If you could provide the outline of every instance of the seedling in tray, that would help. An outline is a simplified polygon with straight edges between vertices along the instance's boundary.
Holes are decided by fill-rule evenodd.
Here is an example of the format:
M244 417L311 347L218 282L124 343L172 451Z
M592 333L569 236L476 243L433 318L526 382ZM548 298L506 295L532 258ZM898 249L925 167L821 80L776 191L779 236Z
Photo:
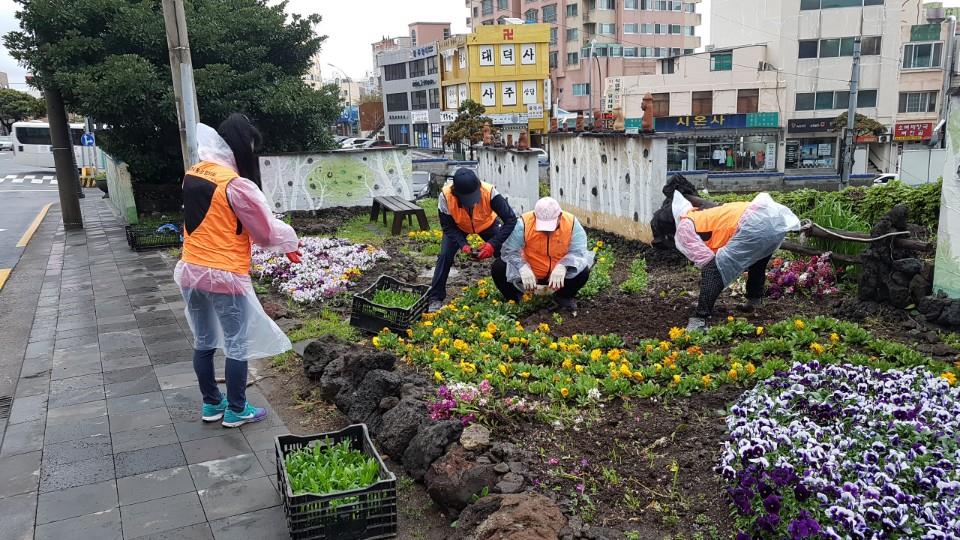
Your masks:
M365 488L372 485L377 481L379 473L379 465L376 459L356 450L351 449L349 439L333 445L327 438L322 444L318 444L290 453L285 459L285 466L294 496L310 493L315 494L332 493ZM333 507L354 502L355 498L337 499L331 503Z
M372 299L373 303L390 308L410 309L421 297L421 295L413 292L388 289L379 289L374 294Z

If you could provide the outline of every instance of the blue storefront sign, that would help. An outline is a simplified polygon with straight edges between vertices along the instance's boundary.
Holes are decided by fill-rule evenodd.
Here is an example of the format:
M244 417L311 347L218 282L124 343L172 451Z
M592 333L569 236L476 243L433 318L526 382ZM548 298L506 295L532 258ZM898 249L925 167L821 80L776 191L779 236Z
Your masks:
M678 132L702 130L755 128L777 128L779 124L779 114L775 113L724 114L675 116L655 118L655 129L659 132Z

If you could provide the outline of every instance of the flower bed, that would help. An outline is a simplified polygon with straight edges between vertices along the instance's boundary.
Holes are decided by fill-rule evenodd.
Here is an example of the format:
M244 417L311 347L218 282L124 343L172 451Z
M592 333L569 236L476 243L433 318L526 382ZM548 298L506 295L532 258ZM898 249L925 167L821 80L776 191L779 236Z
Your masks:
M880 371L869 367L812 362L794 365L790 371L779 375L745 394L727 420L732 442L726 443L718 470L729 483L728 493L737 510L738 540L753 538L957 538L960 534L960 457L957 434L960 429L960 391L952 387L951 375L938 376L922 369Z
M772 299L778 299L786 295L801 295L819 298L826 296L836 295L839 291L836 286L837 282L837 273L830 261L830 252L820 256L814 256L809 259L799 259L791 261L776 258L772 263L772 269L766 274L769 282L767 293Z
M298 303L309 303L331 297L346 291L350 284L357 280L363 272L373 267L378 261L389 258L385 252L372 246L351 243L341 239L308 237L303 239L301 262L297 264L291 263L286 256L263 250L255 246L253 252L253 274L257 279L271 284Z

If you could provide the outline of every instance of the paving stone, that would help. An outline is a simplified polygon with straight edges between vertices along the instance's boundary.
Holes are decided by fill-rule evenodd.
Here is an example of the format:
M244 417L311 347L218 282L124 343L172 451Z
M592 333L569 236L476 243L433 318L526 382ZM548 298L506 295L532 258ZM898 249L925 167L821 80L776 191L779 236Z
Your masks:
M46 417L48 395L36 395L14 399L8 419L8 424L14 424L44 419Z
M37 491L38 481L40 477L40 471L41 451L27 453L0 458L0 499L24 493Z
M109 385L114 383L135 381L155 374L153 366L140 366L126 369L113 371L109 373L104 374L104 383Z
M25 397L45 394L49 394L50 375L48 370L40 374L25 377L21 376L20 380L17 382L15 398Z
M155 367L155 370L158 377L172 375L188 373L195 374L192 360L174 363L161 365Z
M41 378L44 380L49 381L53 364L52 359L31 359L26 361L22 364L20 375L21 379L32 378Z
M109 414L117 414L128 413L163 407L165 403L163 395L158 391L138 394L115 398L107 398L107 405Z
M106 435L96 435L92 437L44 445L43 466L64 464L77 461L112 455L112 446L110 437Z
M49 407L53 409L72 406L85 403L104 400L105 395L103 386L97 386L95 387L79 389L49 394Z
M197 491L191 475L187 467L176 467L120 478L117 482L120 504L127 505L168 497L174 495Z
M149 366L151 363L149 356L144 355L104 358L102 361L102 368L104 373L122 370L137 367Z
M99 335L100 350L104 352L108 352L134 348L142 348L144 345L138 330L130 330L130 331L110 333L103 333Z
M134 380L125 381L108 384L105 388L105 392L108 398L121 397L159 391L160 386L156 376L152 372ZM136 370L141 368L132 368Z
M55 363L52 370L52 379L56 380L103 372L99 357L99 353L95 356L97 357L75 362L64 362L60 364Z
M37 509L37 524L43 524L105 511L118 507L117 490L117 482L109 481L40 494Z
M186 442L182 442L183 450L188 463L192 464L246 454L253 452L242 433L237 430L233 430L219 436Z
M42 419L34 421L11 425L7 426L0 449L0 457L21 454L41 450L43 447L44 431L45 423Z
M176 320L173 314L169 309L164 309L166 310L144 313L134 313L136 319L141 326L175 324Z
M98 334L116 332L120 332L139 329L139 325L131 315L132 320L107 323L98 319L98 324L97 328Z
M181 351L175 351L149 354L154 365L168 364L187 361L192 361L193 354L193 350L185 350Z
M100 434L106 435L110 434L108 420L106 416L101 417L73 420L68 422L51 425L49 421L46 428L44 438L44 444L48 444L89 437Z
M127 413L110 415L110 428L111 432L117 432L148 427L165 425L171 423L169 414L165 407L159 407L157 408Z
M196 421L200 418L202 406L202 398L197 388L181 388L163 391L164 400L172 418L175 423Z
M213 460L190 465L189 468L195 485L198 490L215 488L232 483L266 476L265 471L254 454L244 454L221 459Z
M282 505L212 521L210 525L216 540L289 540L285 515Z
M165 445L146 448L139 450L124 452L116 454L116 475L121 478L154 471L183 466L187 464L184 454L179 443Z
M175 423L174 426L180 441L185 442L222 435L225 431L220 422L206 423L196 420L193 421Z
M102 400L95 402L91 402L67 408L51 409L47 415L47 423L48 427L61 425L75 421L105 417L107 413L106 400Z
M278 426L270 426L264 429L249 431L244 431L245 436L252 449L256 452L268 449L274 449L276 444L276 437L279 435L286 435L291 433L287 427L282 425Z
M182 335L178 338L174 338L161 342L156 342L146 345L147 350L151 354L178 351L193 351L192 343L187 341Z
M198 492L208 519L213 520L246 513L271 507L280 504L279 496L267 478L263 477L254 479L231 483L211 489L202 490Z
M25 350L24 357L26 359L52 357L54 348L54 340L43 340L28 344Z
M40 479L40 492L43 493L112 480L115 478L114 459L112 455L108 455L60 464L49 464L44 461Z
M152 501L121 507L121 517L124 539L131 539L182 528L187 526L207 522L197 493L193 492L174 496Z
M34 526L37 503L37 494L33 492L5 498L0 501L3 509L0 513L0 529L3 533L4 540L34 540Z
M144 356L148 355L144 346L136 346L134 347L129 347L107 351L104 351L101 356L104 359L110 360L127 357Z
M61 540L67 538L71 540L122 540L121 518L119 508L112 508L96 513L37 526L35 540Z
M102 373L96 373L72 378L53 381L50 386L50 393L54 394L67 391L89 388L103 385L104 380Z
M115 453L129 452L157 446L160 446L177 443L178 438L172 423L160 426L147 427L120 432L116 432L112 433L112 440Z
M98 337L94 327L84 334L71 337L63 337L59 333L56 342L56 349L68 349L73 347L90 345L98 343Z
M200 523L194 525L137 538L137 540L212 540L214 538L208 523Z
M191 373L182 373L170 375L159 376L157 377L162 390L167 390L179 388L197 387L197 379L195 373L189 372Z

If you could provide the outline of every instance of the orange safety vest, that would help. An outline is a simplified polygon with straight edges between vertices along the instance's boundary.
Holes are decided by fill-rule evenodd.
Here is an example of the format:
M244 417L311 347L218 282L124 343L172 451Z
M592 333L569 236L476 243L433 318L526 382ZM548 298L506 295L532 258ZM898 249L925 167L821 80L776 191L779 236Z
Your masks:
M452 186L447 186L442 190L446 200L448 212L461 230L468 234L477 234L487 229L493 225L498 216L493 210L491 205L492 199L493 185L485 182L481 182L480 190L481 194L480 200L472 209L472 214L465 208L460 206L459 201L452 190Z
M740 219L751 203L747 202L734 202L721 205L713 208L701 210L692 209L684 216L692 221L698 233L711 233L709 239L705 240L705 244L714 252L725 246L738 230Z
M557 229L551 233L537 231L535 227L536 219L534 212L530 211L522 215L524 226L524 256L538 280L547 279L558 262L568 253L574 229L575 217L567 212L562 212Z
M183 188L185 222L182 260L188 263L245 275L249 273L251 261L251 241L249 233L245 231L231 207L227 195L227 187L239 174L227 167L209 162L201 162L190 169L184 177Z

